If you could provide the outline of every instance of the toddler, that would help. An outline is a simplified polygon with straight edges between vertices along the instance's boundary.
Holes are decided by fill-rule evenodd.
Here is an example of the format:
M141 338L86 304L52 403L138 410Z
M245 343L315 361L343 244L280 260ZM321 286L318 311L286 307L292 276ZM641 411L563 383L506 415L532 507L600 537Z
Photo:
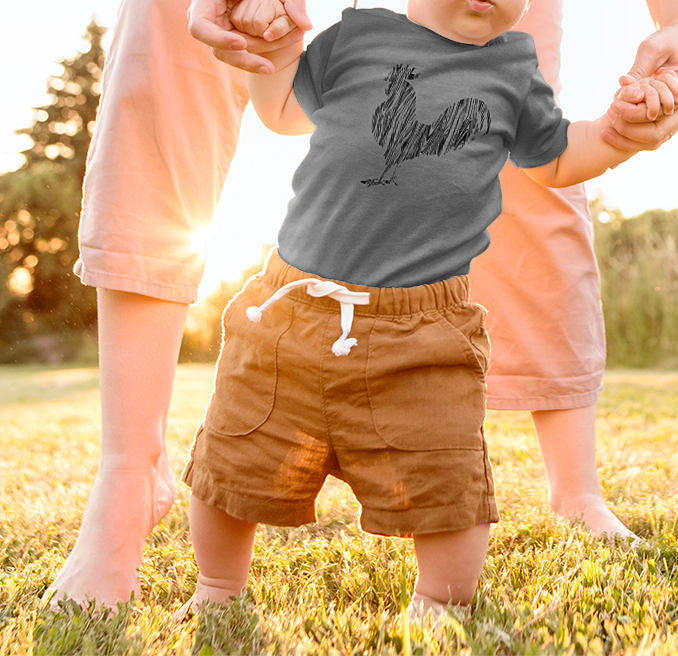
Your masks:
M264 271L249 281L224 314L224 337L213 394L182 478L192 487L191 532L200 574L192 605L206 599L223 603L246 586L257 522L293 527L315 520L314 500L329 473L347 481L361 505L361 528L374 534L413 537L419 569L410 611L421 614L471 602L486 555L490 523L498 521L490 464L483 432L485 380L490 355L483 307L470 303L467 275L471 261L489 246L488 227L502 211L499 173L508 158L541 185L568 186L599 175L631 156L605 143L600 134L610 119L569 124L555 105L552 92L538 70L534 44L528 34L509 32L526 10L529 0L409 0L406 16L383 9L344 10L341 21L317 36L303 53L299 43L268 54L276 73L247 76L253 106L267 127L281 134L312 133L309 153L293 176L294 197ZM277 0L243 0L231 17L239 30L262 36L270 23L285 14ZM637 83L645 92L648 115L673 111L676 81L669 73Z

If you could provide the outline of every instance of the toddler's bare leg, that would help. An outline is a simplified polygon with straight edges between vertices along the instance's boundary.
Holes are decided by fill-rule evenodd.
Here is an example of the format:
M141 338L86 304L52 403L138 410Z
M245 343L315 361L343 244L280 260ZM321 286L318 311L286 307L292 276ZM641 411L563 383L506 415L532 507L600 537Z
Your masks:
M489 525L482 525L463 530L419 535L413 536L418 565L418 575L410 611L411 615L425 615L429 610L438 615L447 604L467 606L471 603L486 558L489 540Z
M100 382L102 411L101 458L99 473L85 510L79 535L75 546L50 590L55 590L52 606L65 595L81 604L88 597L108 605L128 600L131 592L139 589L138 570L146 537L172 506L176 493L176 484L167 457L165 434L177 359L188 306L129 293L99 289L99 320Z
M610 510L605 503L596 468L595 437L596 405L586 407L563 410L539 411L532 414L546 468L550 486L550 503L555 513L569 520L580 520L585 528L599 537L636 537Z
M247 584L252 555L252 550L257 524L248 522L235 518L218 508L209 505L192 495L190 506L190 522L192 542L199 571L198 581L194 595L175 615L175 619L181 620L188 610L195 609L203 600L218 603L228 603L230 596L239 596Z

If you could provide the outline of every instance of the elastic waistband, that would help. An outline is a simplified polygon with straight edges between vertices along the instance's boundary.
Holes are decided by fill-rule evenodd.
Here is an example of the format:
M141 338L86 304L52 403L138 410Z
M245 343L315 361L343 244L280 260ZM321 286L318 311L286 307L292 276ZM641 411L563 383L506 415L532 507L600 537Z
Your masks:
M408 288L378 288L335 281L352 292L366 292L370 294L370 301L368 305L355 305L355 315L395 317L443 310L469 302L469 281L467 276L456 276L443 281ZM282 260L274 248L266 261L261 280L272 288L272 292L291 282L307 278L325 279L314 274L302 271L288 264ZM318 298L310 297L303 288L291 290L287 296L297 301L335 312L339 312L338 302L327 297Z

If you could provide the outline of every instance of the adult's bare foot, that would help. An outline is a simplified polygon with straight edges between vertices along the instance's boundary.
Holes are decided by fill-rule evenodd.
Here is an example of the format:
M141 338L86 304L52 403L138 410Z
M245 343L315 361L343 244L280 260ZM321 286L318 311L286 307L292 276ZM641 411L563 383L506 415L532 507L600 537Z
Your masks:
M590 494L565 502L557 503L552 501L552 508L556 514L569 522L579 524L587 531L599 538L613 541L618 538L625 539L629 538L640 543L641 539L629 529L623 523L607 506L603 498L595 494Z
M539 440L549 481L551 506L557 515L568 521L579 524L585 529L601 539L631 538L640 539L624 525L606 505L598 477L596 462L596 405L586 407L561 410L539 411L532 412L532 417Z
M80 532L75 545L54 582L50 585L43 598L55 611L58 601L66 597L82 605L90 599L114 608L117 602L129 601L131 594L139 595L139 568L145 541L148 535L170 509L176 496L176 483L165 452L160 458L157 467L149 469L121 469L109 468L103 463L84 512Z

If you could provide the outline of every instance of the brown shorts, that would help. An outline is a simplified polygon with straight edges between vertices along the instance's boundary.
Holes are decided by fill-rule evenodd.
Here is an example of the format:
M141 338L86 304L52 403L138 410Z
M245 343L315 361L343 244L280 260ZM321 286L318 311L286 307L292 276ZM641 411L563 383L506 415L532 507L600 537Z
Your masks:
M312 276L285 264L274 250L263 273L251 279L224 313L224 342L218 364L215 389L182 477L196 497L242 520L293 527L315 521L315 499L329 473L348 482L362 507L360 525L368 532L387 535L405 535L457 530L498 521L491 470L484 434L485 376L490 348L484 325L485 309L468 301L468 281L466 276L412 288L373 288L344 284L347 290L370 293L369 305L357 306L350 336L358 341L347 356L335 357L331 347L341 333L339 303L333 299L309 297L303 286L295 289L267 309L258 324L247 319L246 308L261 305L284 284Z

